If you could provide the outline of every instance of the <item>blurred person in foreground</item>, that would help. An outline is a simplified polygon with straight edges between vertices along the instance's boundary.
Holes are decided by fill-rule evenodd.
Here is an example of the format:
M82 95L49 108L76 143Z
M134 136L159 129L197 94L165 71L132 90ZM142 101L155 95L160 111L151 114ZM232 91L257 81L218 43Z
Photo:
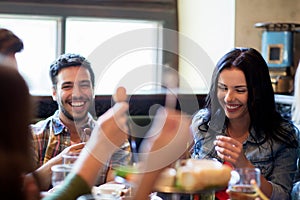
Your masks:
M2 65L4 63L5 63L10 66L17 68L17 63L16 59L15 54L20 52L24 49L24 45L22 40L10 30L4 28L0 28L0 51L1 55L0 57Z
M44 120L40 121L35 124L31 125L34 142L34 149L35 155L34 159L37 168L35 172L38 178L42 190L47 190L51 188L51 167L56 164L62 164L62 155L69 153L76 153L80 152L89 138L91 132L95 126L96 122L90 112L94 107L94 94L95 76L90 63L87 59L80 55L67 53L60 56L51 64L49 73L52 83L52 94L53 100L57 102L58 108L53 115ZM110 160L99 176L98 184L113 180L113 169L118 166L128 164L130 157L130 147L128 141L124 143L119 151L115 152Z
M39 188L35 181L30 181L30 179L25 179L25 174L33 170L31 143L32 138L28 127L34 114L33 111L33 103L27 86L23 78L16 69L10 66L7 66L0 64L0 88L1 92L0 103L1 110L0 121L1 128L2 126L0 148L0 194L9 199L16 199L20 200L25 199L39 199Z
M291 198L290 194L297 167L296 162L298 155L297 149L299 133L291 121L284 119L276 109L273 90L267 64L261 55L257 50L250 48L235 48L223 56L217 64L213 73L212 80L209 93L206 99L206 106L194 115L192 125L195 143L192 157L197 159L208 158L215 158L221 162L229 165L233 168L259 168L261 171L261 184L260 189L268 198L273 199L287 200ZM215 196L219 199L229 199L228 194L224 192L217 192Z

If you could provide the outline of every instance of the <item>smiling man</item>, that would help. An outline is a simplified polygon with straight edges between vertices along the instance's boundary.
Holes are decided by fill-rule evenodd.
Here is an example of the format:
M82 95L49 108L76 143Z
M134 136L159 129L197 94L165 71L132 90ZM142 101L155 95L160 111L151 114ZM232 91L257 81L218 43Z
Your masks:
M35 163L37 167L36 174L42 190L47 190L51 184L51 166L62 163L62 158L63 154L80 152L86 142L89 138L91 131L95 126L95 121L93 117L89 112L94 104L94 89L95 75L88 60L78 54L62 54L56 61L51 64L49 73L52 84L52 94L53 100L57 102L58 106L58 110L50 117L31 126L34 140ZM125 143L121 149L114 154L107 166L115 167L126 164L130 160L129 143ZM99 184L111 179L112 170L103 169L99 180Z

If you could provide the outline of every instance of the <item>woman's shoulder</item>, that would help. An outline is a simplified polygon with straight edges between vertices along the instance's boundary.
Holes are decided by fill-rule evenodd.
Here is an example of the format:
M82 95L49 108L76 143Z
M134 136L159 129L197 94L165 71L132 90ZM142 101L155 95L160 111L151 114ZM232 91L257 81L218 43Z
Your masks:
M298 132L299 132L300 128L300 123L297 123L293 122L294 125Z
M298 127L290 120L285 119L281 121L279 126L281 127L277 130L282 133L284 137L283 140L286 141L288 140L289 141L293 143L300 143L300 130L298 125Z
M299 132L299 124L298 126L290 120L286 119L283 119L279 124L280 127L292 133L295 132Z
M201 109L194 114L192 118L192 122L193 124L196 123L199 125L199 122L208 122L209 120L210 114L208 109L206 108L202 108L204 109Z
M299 145L300 143L300 124L299 124L292 122L291 122L293 125L294 130L295 130L296 137L298 140Z
M192 118L192 122L191 126L192 130L194 133L194 134L198 132L199 131L199 127L204 124L207 124L208 123L210 114L208 109L206 108L202 109L201 109L194 114Z

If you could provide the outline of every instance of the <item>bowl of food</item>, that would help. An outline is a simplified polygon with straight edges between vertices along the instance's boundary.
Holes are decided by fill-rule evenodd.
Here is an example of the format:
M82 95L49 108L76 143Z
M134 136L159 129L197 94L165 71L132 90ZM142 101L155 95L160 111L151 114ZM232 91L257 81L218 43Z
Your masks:
M221 163L215 160L203 159L185 159L187 160L182 160L173 168L166 168L160 175L155 184L155 191L169 193L190 193L188 194L203 192L210 190L214 190L223 188L227 187L229 181L231 177L231 171L232 169L228 166Z

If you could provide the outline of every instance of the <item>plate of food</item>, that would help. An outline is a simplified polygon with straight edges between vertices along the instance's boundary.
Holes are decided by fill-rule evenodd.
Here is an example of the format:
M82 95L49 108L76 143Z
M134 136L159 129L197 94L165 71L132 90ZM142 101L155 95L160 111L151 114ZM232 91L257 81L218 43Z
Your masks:
M187 160L182 160L173 168L166 168L160 175L155 184L154 191L166 193L177 193L194 194L205 193L214 190L214 191L219 190L226 188L231 177L231 171L232 169L228 166L221 163L215 160L203 159L185 159Z

